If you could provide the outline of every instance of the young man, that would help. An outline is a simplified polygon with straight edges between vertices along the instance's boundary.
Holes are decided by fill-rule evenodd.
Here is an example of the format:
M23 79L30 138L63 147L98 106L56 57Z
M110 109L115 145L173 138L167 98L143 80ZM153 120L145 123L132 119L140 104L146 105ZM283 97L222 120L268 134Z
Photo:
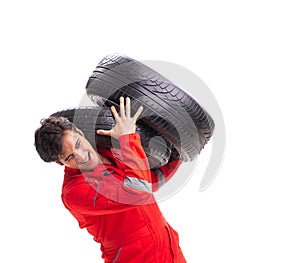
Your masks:
M179 246L178 234L165 220L154 198L152 193L157 190L161 184L173 176L181 163L177 160L172 160L166 165L154 170L150 170L146 155L141 145L139 134L135 133L137 119L143 110L141 106L132 118L130 108L130 99L126 97L126 104L121 96L120 101L120 116L114 107L111 108L115 121L115 126L110 131L98 130L98 134L110 136L119 140L120 149L99 149L97 153L84 136L85 135L66 119L61 117L51 117L42 121L41 126L35 133L35 146L41 158L47 162L56 162L65 166L65 172L62 190L62 200L65 206L78 221L81 228L86 228L90 234L94 236L94 240L101 244L102 256L106 263L128 262L133 263L182 263L186 262Z

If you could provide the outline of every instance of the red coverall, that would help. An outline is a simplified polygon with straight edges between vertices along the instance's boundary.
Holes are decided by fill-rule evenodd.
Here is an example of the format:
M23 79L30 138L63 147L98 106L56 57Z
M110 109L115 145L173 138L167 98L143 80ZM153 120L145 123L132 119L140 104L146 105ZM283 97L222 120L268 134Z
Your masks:
M176 160L172 161L156 170L150 170L146 156L140 142L140 136L135 133L119 137L120 149L99 149L99 152L110 159L113 165L99 165L91 172L84 172L66 167L64 181L62 189L62 200L65 206L79 222L80 228L86 228L89 233L94 236L94 241L101 243L102 256L106 263L115 263L120 262L125 263L182 263L186 262L179 246L178 234L165 220L151 192L158 190L159 186L170 178L179 167L180 162Z

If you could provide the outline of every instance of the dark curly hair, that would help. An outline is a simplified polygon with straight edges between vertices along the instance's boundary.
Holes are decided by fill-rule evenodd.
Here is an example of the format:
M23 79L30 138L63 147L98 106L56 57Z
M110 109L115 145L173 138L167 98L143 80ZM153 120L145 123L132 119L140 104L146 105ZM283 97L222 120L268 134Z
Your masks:
M34 144L37 151L42 160L46 162L52 162L54 161L59 162L59 156L62 152L62 139L65 130L71 130L75 131L80 132L75 125L66 118L62 117L51 116L51 117L41 120L41 127L35 131L35 142Z

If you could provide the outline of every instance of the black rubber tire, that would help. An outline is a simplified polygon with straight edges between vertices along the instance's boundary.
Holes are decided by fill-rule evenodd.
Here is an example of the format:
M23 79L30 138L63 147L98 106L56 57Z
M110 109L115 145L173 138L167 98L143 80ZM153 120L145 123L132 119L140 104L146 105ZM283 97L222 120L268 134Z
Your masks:
M88 140L95 149L101 148L109 148L113 147L118 148L119 144L117 140L111 138L113 137L98 135L95 130L102 129L109 130L113 128L115 124L115 121L110 109L106 107L91 106L89 107L82 107L69 109L53 113L51 116L65 117L75 124L85 135ZM136 124L136 132L140 134L142 146L148 158L149 164L151 169L157 168L166 164L171 156L172 152L172 159L176 158L176 151L172 147L171 143L164 139L160 134L140 120L138 120Z
M214 122L210 115L189 95L157 72L145 65L131 58L118 54L114 54L106 57L100 62L88 80L86 87L87 94L95 104L109 106L114 105L118 108L119 96L129 96L132 100L132 107L135 111L141 104L145 108L141 117L143 121L172 143L180 155L180 160L185 161L191 161L199 154L201 150L211 137L214 130Z

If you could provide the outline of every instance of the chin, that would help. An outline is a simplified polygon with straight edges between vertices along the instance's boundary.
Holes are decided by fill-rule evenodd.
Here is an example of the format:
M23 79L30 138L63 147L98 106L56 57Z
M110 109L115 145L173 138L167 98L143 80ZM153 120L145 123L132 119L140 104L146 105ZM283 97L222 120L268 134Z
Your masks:
M87 171L94 170L92 169L96 168L97 164L88 164L90 165L86 165L79 167L80 170Z

